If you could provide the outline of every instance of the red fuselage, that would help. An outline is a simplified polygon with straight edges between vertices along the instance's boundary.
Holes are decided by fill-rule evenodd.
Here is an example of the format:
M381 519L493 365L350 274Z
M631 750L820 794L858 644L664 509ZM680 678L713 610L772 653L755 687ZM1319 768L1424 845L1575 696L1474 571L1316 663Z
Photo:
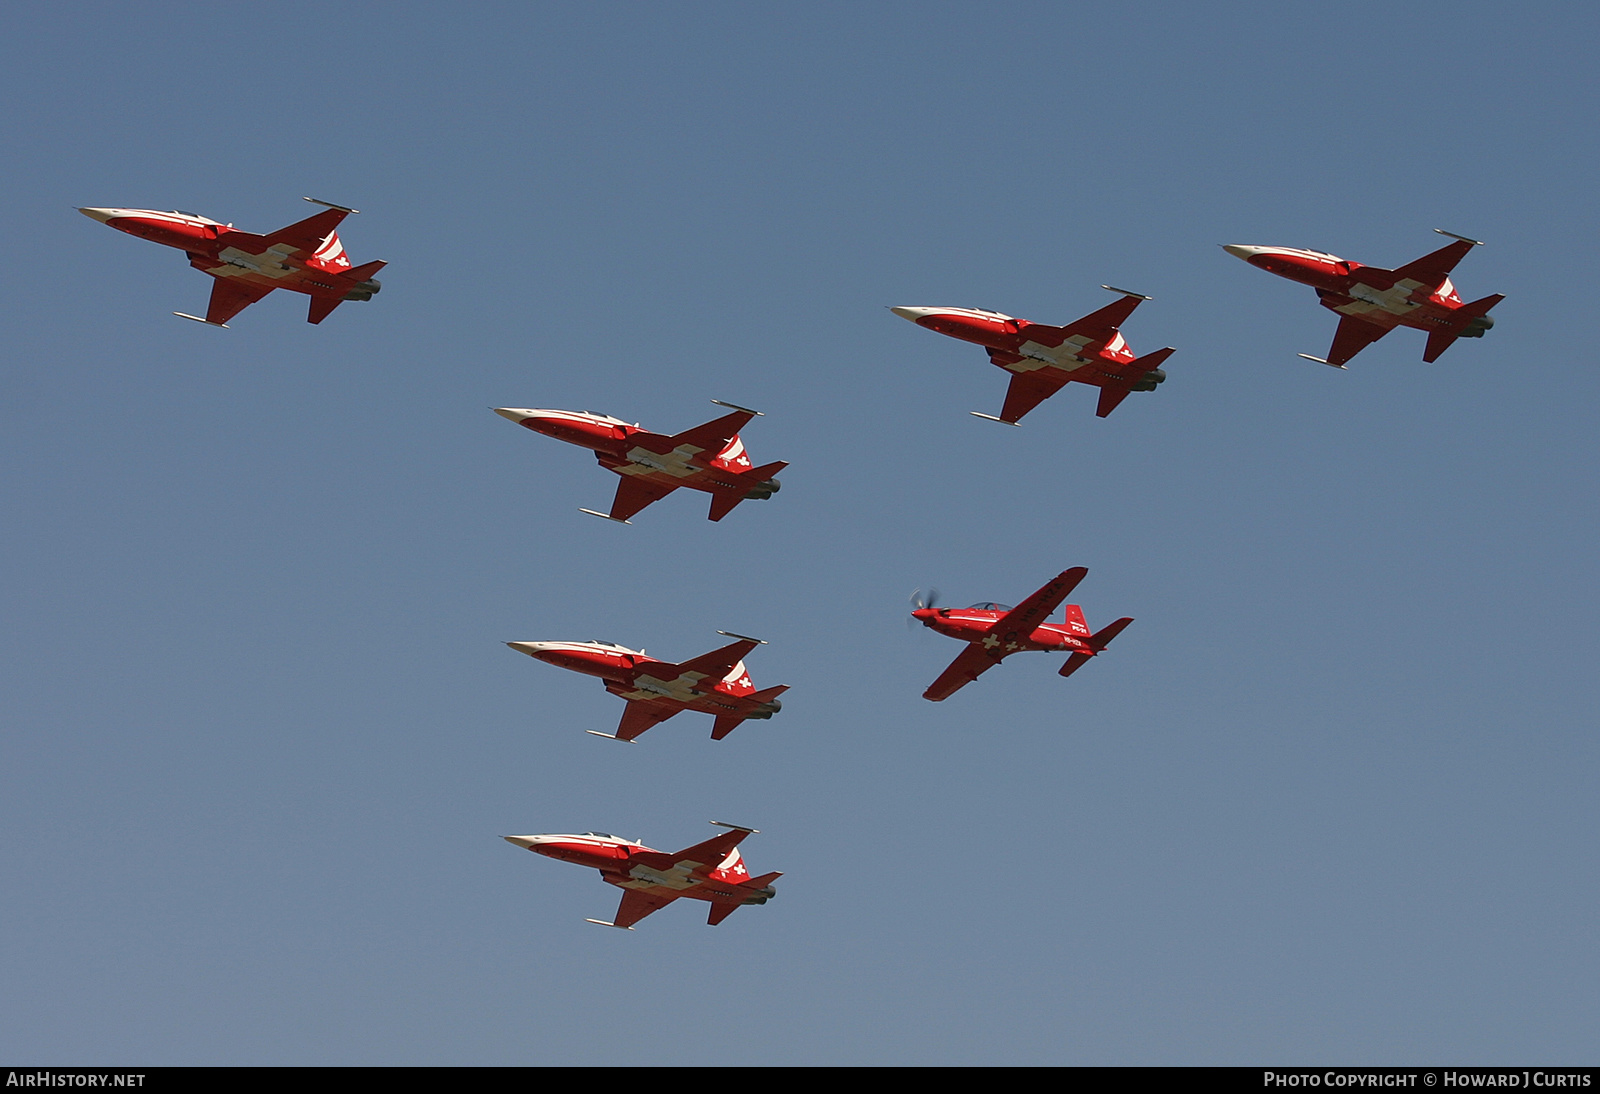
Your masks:
M356 285L339 277L353 268L336 231L330 231L312 253L289 246L262 246L264 238L197 215L172 211L103 208L84 208L81 212L124 233L187 252L191 265L213 276L262 290L284 289L316 296L336 295L342 299L367 299L379 290L378 282L369 280Z
M1319 252L1286 247L1227 245L1224 249L1253 266L1314 288L1322 305L1338 313L1386 328L1404 326L1433 333L1465 327L1464 336L1473 337L1494 324L1486 315L1465 322L1458 313L1464 304L1448 276L1423 281Z
M914 610L911 616L938 633L970 643L977 643L985 649L1003 655L1020 651L1067 651L1092 655L1096 652L1084 638L1069 632L1069 624L1041 624L1025 634L1019 632L993 633L994 624L1007 614L1008 609L984 609L976 608L956 609L927 607Z
M1000 350L1021 359L1013 366L1001 365L1014 372L1047 369L1067 374L1061 378L1098 385L1125 382L1124 367L1137 359L1118 330L1111 333L1109 338L1097 339L1083 335L1063 335L1063 329L978 309L897 307L891 310L925 328L988 348Z
M742 499L766 500L778 491L781 485L773 475L787 464L777 463L755 468L738 434L709 448L675 437L656 433L605 415L545 409L497 408L496 413L532 431L593 451L600 465L623 477L655 488L655 496L685 486L724 499L721 505L729 508ZM713 519L718 519L719 503L713 502Z
M758 904L776 895L772 886L750 887L751 876L737 848L731 850L718 862L708 864L684 861L670 861L676 857L606 833L505 836L507 841L547 857L597 869L607 883L623 888L671 898L685 897L713 902Z
M774 698L759 698L741 659L722 679L714 679L700 672L684 671L682 666L647 656L643 652L597 642L546 642L508 642L509 647L554 666L602 678L608 691L630 701L661 702L713 715L738 714L746 718L764 719L781 710L781 703Z

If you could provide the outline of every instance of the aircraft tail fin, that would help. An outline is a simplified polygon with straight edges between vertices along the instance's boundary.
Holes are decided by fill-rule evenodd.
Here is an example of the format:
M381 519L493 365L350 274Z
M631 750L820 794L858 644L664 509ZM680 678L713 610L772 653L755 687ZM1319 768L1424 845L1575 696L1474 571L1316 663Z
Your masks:
M1069 677L1089 661L1094 656L1104 650L1107 645L1134 620L1130 617L1125 617L1115 621L1089 637L1088 642L1094 653L1077 652L1072 654L1058 672L1063 677Z
M1080 606L1075 604L1066 606L1066 625L1075 637L1089 638L1091 633Z

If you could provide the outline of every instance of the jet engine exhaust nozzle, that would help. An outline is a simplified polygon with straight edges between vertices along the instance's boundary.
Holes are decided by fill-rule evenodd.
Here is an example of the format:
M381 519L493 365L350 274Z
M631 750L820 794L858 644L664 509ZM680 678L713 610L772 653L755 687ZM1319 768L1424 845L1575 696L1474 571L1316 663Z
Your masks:
M1143 378L1132 387L1133 391L1147 392L1155 390L1158 385L1164 382L1167 377L1165 371L1159 368L1146 373Z

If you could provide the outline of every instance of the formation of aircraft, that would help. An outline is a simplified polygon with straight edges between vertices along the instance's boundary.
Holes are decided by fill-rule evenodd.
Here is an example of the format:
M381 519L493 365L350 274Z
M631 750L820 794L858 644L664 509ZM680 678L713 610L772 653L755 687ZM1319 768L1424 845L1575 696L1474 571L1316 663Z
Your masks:
M1136 358L1119 329L1138 305L1150 297L1107 286L1102 287L1122 295L1119 300L1062 327L1034 323L997 312L976 309L893 306L892 313L934 331L985 347L993 364L1012 373L1002 410L998 416L972 412L976 417L1015 425L1031 410L1068 383L1076 381L1100 388L1096 415L1105 418L1133 391L1152 391L1167 378L1160 366L1175 350L1166 348Z
M746 719L767 719L782 709L778 696L789 689L785 684L757 691L742 659L764 641L721 631L717 632L736 641L678 665L647 656L644 651L602 642L527 641L506 643L511 648L549 664L601 678L607 690L628 702L615 735L588 729L587 733L628 742L660 723L688 709L714 715L712 739L721 740Z
M736 846L756 830L712 820L712 824L731 830L671 855L657 851L637 842L606 833L503 836L506 841L541 855L598 869L604 881L625 890L613 921L587 919L589 923L627 929L654 912L682 897L710 902L708 925L717 925L743 905L765 903L776 894L772 883L783 874L773 872L752 878Z
M622 477L609 514L582 508L584 513L627 524L632 516L680 487L711 493L709 520L718 522L743 500L765 500L781 489L776 474L789 465L782 461L755 467L752 463L738 432L762 413L716 400L711 401L734 412L677 434L661 435L612 417L585 412L539 409L497 408L494 412L535 432L593 450L600 464Z
M986 601L964 609L940 608L934 602L938 594L914 594L912 617L931 629L969 644L925 691L923 697L934 702L944 700L1013 653L1024 651L1070 652L1058 674L1068 677L1099 653L1133 620L1129 617L1120 618L1097 632L1091 632L1079 605L1068 605L1062 623L1046 623L1046 619L1087 575L1086 567L1074 567L1062 572L1015 607Z
M387 264L378 260L354 268L335 230L345 217L357 210L305 197L326 210L267 235L256 235L190 212L86 207L79 210L85 215L131 235L186 251L191 265L216 278L205 317L176 312L181 317L223 328L240 311L279 288L310 295L308 322L317 325L345 300L369 301L382 287L374 275Z
M306 197L325 210L271 234L255 235L189 212L86 207L79 211L120 231L185 251L192 265L215 278L207 315L173 314L223 328L242 310L280 287L311 296L308 322L318 324L345 300L368 300L382 288L375 278L384 261L353 267L335 230L352 209ZM580 511L623 523L679 487L711 494L709 520L718 522L744 500L764 500L777 492L784 461L754 466L738 434L760 412L712 399L731 412L678 434L657 434L607 415L547 409L497 408L496 413L535 432L590 449L620 480L610 512ZM1103 285L1121 298L1065 326L1049 326L982 309L893 307L893 313L929 329L982 346L1011 379L1000 414L974 416L1013 425L1060 388L1075 381L1100 388L1096 415L1105 418L1133 391L1152 391L1167 378L1162 366L1172 347L1136 357L1119 329L1147 296ZM1505 297L1495 294L1464 304L1449 277L1455 267L1480 242L1436 229L1454 242L1393 271L1319 252L1285 247L1225 245L1225 251L1269 272L1313 286L1322 304L1341 316L1329 355L1307 359L1338 367L1399 325L1428 332L1424 361L1434 361L1459 338L1479 338L1495 324L1488 313ZM594 734L627 742L687 709L713 715L712 739L721 740L746 719L766 719L781 710L785 685L756 690L743 661L762 640L720 631L734 642L679 664L606 642L522 641L508 646L550 664L597 677L627 704L615 734ZM505 836L507 841L541 855L597 868L606 882L625 890L613 921L588 921L625 930L680 897L710 902L709 924L717 925L741 905L766 903L779 872L751 878L737 847L754 830L712 821L727 832L670 855L606 832ZM1067 605L1062 622L1047 621L1088 573L1085 567L1063 571L1015 607L986 601L961 610L936 605L937 593L913 594L912 620L967 645L922 695L930 701L943 701L1014 652L1065 652L1060 676L1071 676L1134 621L1124 616L1094 633L1078 605Z
M1505 297L1496 293L1464 304L1448 274L1480 241L1434 229L1456 241L1394 270L1364 265L1321 252L1285 247L1223 244L1224 250L1258 268L1314 287L1322 305L1342 316L1326 358L1300 354L1305 359L1341 368L1359 352L1400 325L1428 332L1423 361L1432 363L1460 337L1479 338L1495 324L1488 312Z

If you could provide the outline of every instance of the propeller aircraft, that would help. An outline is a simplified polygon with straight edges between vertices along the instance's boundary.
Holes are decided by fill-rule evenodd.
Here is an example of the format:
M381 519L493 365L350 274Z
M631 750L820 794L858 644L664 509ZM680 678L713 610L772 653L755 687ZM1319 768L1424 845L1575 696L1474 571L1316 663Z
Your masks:
M308 322L317 325L345 300L367 301L382 288L374 275L387 264L379 260L354 268L335 230L342 220L356 210L307 197L306 201L327 207L325 211L266 235L247 233L190 212L88 207L78 210L91 218L126 233L185 251L192 265L216 278L205 317L173 312L180 317L223 328L236 314L279 288L310 295Z
M891 307L892 313L934 331L984 346L993 364L1011 373L1010 384L999 416L972 411L975 417L1017 426L1023 416L1068 383L1075 381L1100 387L1096 416L1104 418L1132 391L1152 391L1167 378L1160 366L1175 350L1168 347L1137 358L1129 348L1119 329L1139 304L1150 297L1103 285L1123 298L1063 327L1036 324L1000 313L978 309L919 307Z
M600 677L608 691L628 701L616 734L587 730L590 734L629 742L659 723L689 709L715 715L712 738L720 741L746 719L768 719L783 707L777 697L789 689L786 684L757 691L752 683L742 659L764 641L721 631L717 632L737 641L680 664L661 661L637 650L602 642L531 641L506 643L511 648L552 665Z
M638 842L605 833L504 836L504 840L538 854L598 869L604 881L625 890L613 920L586 919L593 924L631 930L635 923L677 899L685 897L710 902L708 925L717 925L744 904L764 904L776 894L772 883L783 874L774 872L752 878L736 846L755 830L712 820L713 825L731 830L671 855L656 851Z
M1465 255L1482 242L1434 229L1456 241L1395 270L1367 266L1321 252L1274 246L1222 245L1227 252L1270 273L1313 286L1322 305L1342 315L1326 358L1300 353L1300 357L1342 369L1359 352L1400 325L1428 332L1423 361L1432 363L1459 338L1479 338L1495 324L1488 312L1505 297L1497 293L1464 304L1448 275Z
M1015 607L986 601L961 610L938 607L936 591L914 593L912 618L939 633L966 641L968 645L922 695L933 702L945 699L1011 654L1020 651L1068 651L1070 655L1058 674L1068 677L1101 652L1133 620L1127 616L1092 634L1078 605L1067 605L1064 623L1044 622L1089 572L1084 567L1075 567L1061 573Z

